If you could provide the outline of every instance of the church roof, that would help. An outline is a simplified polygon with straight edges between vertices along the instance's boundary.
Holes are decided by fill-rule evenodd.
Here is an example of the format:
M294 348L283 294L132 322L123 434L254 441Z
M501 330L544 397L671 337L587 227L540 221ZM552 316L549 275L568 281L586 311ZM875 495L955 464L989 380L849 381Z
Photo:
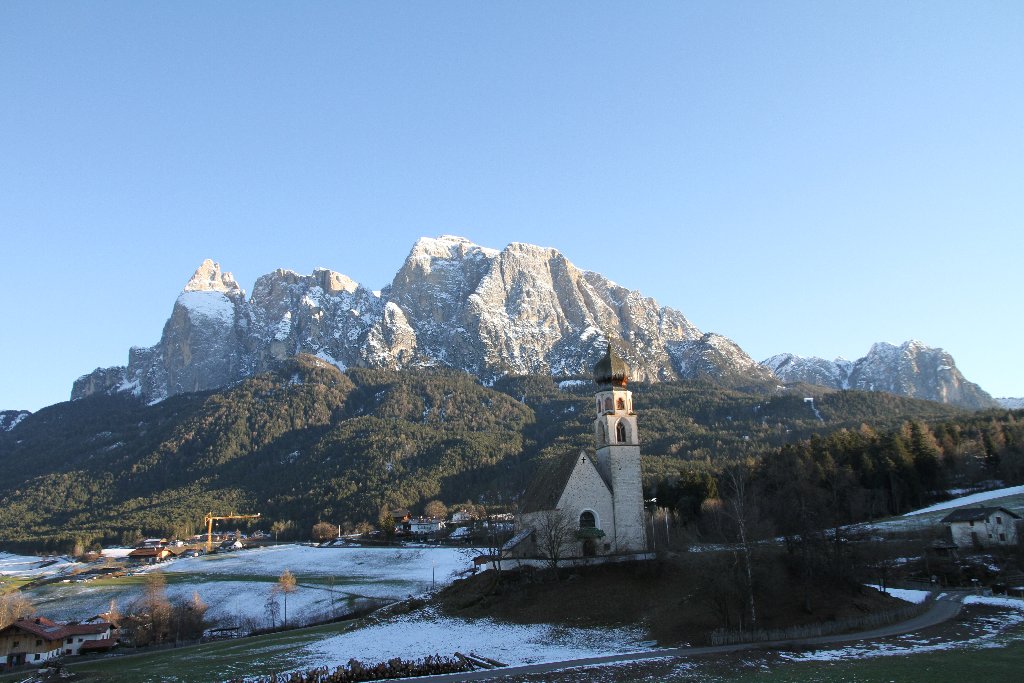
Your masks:
M606 353L593 368L593 376L595 383L601 386L613 385L626 388L630 373L630 368L619 355L610 341Z
M539 466L524 496L520 513L531 513L546 510L554 510L561 497L580 457L585 457L591 460L608 489L611 490L611 486L594 462L592 456L584 451L572 452L547 459Z

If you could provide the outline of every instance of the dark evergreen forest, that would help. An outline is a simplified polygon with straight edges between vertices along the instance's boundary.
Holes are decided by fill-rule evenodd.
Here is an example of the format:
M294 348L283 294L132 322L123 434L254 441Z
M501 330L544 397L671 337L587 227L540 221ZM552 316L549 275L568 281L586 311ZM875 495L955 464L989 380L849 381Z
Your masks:
M200 531L204 513L260 512L265 530L273 524L304 537L316 521L350 527L377 520L382 508L408 507L417 513L428 500L482 503L492 509L512 510L541 460L572 450L592 447L589 379L559 384L549 377L508 377L487 388L465 373L444 370L388 371L356 369L343 373L311 357L297 357L274 371L221 391L180 395L150 406L126 395L95 396L42 409L0 437L0 540L36 548L130 541L140 535L185 536ZM988 479L1015 483L1024 479L1024 413L1005 411L970 413L947 406L878 393L836 392L808 386L740 391L697 381L631 385L640 421L645 482L650 493L681 517L698 516L708 500L716 500L724 472L742 466L776 525L785 530L810 518L827 525L897 513L933 500L946 489ZM790 501L805 501L814 514L798 516Z

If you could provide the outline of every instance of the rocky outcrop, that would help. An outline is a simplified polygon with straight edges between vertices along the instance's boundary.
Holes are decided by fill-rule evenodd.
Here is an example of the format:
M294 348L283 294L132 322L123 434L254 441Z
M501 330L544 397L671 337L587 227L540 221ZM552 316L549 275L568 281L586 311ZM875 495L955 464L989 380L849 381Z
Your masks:
M0 412L0 432L4 432L12 430L27 417L32 414L28 411L18 410L4 410Z
M867 391L882 391L899 395L951 404L973 409L996 407L996 402L977 385L966 380L957 368L951 355L939 348L929 347L918 341L911 340L898 346L882 342L874 344L867 355L855 361L840 359L829 361L819 358L803 358L790 354L780 354L763 361L762 365L773 372L780 380L787 383L802 382L840 389L855 389Z
M709 333L696 340L670 343L669 353L676 371L681 378L707 380L731 386L757 384L775 384L776 380L772 373L752 359L733 341L720 335Z

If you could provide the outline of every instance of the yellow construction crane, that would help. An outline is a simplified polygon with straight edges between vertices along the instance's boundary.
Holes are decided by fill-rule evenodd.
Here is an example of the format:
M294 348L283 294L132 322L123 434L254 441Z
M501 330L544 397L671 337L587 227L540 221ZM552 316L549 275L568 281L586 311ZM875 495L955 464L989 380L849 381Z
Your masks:
M241 519L255 519L260 517L260 513L245 515L236 515L214 516L211 511L205 515L204 520L207 526L207 534L206 553L212 552L212 529L214 521Z

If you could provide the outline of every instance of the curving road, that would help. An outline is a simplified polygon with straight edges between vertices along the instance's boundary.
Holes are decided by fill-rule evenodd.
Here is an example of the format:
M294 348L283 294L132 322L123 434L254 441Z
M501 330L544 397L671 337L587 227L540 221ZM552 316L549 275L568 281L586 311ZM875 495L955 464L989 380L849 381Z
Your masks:
M501 668L463 673L428 676L415 678L416 682L454 683L465 681L499 680L505 677L565 670L571 668L639 661L651 659L692 657L728 653L753 649L778 648L778 649L879 639L913 632L942 623L956 616L962 607L962 601L967 593L948 592L939 595L928 610L917 616L905 621L867 631L797 639L701 647L664 648L655 650Z

